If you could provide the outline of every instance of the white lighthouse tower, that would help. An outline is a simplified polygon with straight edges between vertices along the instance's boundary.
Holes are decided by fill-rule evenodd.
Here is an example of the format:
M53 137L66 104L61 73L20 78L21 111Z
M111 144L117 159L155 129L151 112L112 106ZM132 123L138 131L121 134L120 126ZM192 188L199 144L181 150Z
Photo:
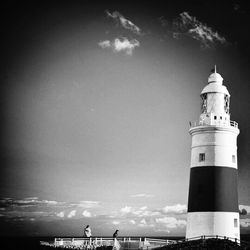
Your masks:
M186 238L190 238L200 236L222 236L236 239L240 239L240 227L238 203L237 178L237 137L239 133L238 124L230 120L229 103L230 95L227 89L223 84L223 78L216 71L216 66L214 72L208 78L208 83L202 91L201 96L202 101L201 110L199 121L192 124L189 132L192 138L189 193Z

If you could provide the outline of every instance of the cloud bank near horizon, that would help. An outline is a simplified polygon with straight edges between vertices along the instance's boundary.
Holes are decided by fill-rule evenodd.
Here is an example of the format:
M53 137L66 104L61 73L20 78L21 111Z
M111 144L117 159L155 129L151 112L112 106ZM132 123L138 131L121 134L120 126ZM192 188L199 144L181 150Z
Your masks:
M37 197L28 197L23 199L4 198L0 199L0 219L9 222L30 222L34 223L37 221L48 223L52 223L58 221L67 221L72 224L75 221L83 220L95 227L95 225L111 228L113 225L128 231L133 227L133 229L142 228L145 230L149 230L155 233L160 232L170 234L174 232L184 232L186 225L187 206L184 204L167 205L163 207L155 208L151 208L145 205L140 207L134 207L130 205L126 205L112 211L108 210L105 205L98 201L87 201L67 202L51 200L41 200ZM240 204L239 209L243 216L241 219L241 227L245 229L250 228L250 206Z

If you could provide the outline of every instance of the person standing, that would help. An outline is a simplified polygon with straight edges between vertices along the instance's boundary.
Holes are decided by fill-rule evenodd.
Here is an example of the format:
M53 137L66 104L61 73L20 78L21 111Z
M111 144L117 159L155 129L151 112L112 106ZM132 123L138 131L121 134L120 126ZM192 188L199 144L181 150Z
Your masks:
M118 231L120 230L116 230L113 235L113 238L117 238L118 234Z
M119 230L116 230L113 235L113 246L112 250L120 250L121 246L117 239L118 233Z
M87 225L84 230L84 237L86 237L90 238L92 236L91 231L91 229L89 225Z

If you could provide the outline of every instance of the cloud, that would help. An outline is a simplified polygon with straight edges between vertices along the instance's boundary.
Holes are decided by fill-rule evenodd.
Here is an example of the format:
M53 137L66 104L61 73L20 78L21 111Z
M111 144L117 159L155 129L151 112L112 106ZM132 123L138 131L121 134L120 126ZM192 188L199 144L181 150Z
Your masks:
M184 12L180 13L178 17L171 21L169 21L162 16L158 19L158 20L160 24L167 32L167 34L171 34L174 39L179 39L183 37L188 37L197 40L200 44L201 48L206 49L210 48L214 48L216 44L220 44L224 45L228 44L228 43L225 38L212 28L200 21L195 17L190 15L188 12L184 11Z
M106 40L102 41L98 43L101 48L107 48L111 47L111 42L109 40Z
M245 218L247 219L241 219L240 221L240 225L243 227L250 227L250 218Z
M123 209L122 207L120 211L125 214L128 213L130 213L132 211L132 207L129 206L125 206Z
M88 208L92 208L97 207L101 204L100 203L99 201L89 201L85 200L87 201L81 201L78 203L75 204L79 207Z
M28 198L24 198L27 200L38 200L38 197L26 197Z
M159 216L160 214L160 212L159 211L155 211L145 210L146 209L142 210L140 209L136 211L133 211L133 214L138 217L148 217Z
M147 225L147 223L145 219L143 219L141 220L139 225L145 225L143 226Z
M55 201L43 200L42 202L46 204L53 205L55 205L62 204L62 203Z
M64 218L65 214L64 211L62 211L58 213L55 215L61 218Z
M132 219L128 221L130 222L130 223L134 225L136 224L135 220Z
M86 217L90 217L88 218L92 217L92 216L90 212L86 210L85 209L82 213L83 216Z
M67 217L70 218L74 217L76 214L76 210L72 210L68 215Z
M108 40L102 41L97 44L102 48L110 48L115 52L124 52L128 55L132 55L135 48L140 46L140 45L139 41L135 39L129 40L125 37L121 37L123 38L117 38L112 41L112 42Z
M111 222L113 223L111 224L117 225L121 224L119 223L121 222L116 220Z
M155 196L151 194L139 193L141 194L137 194L131 195L131 197L138 198L149 198Z
M181 219L179 220L174 217L164 217L162 218L156 218L156 223L163 224L164 224L165 227L170 228L185 227L186 225L186 221Z
M119 24L125 29L129 30L138 35L141 35L141 29L129 20L125 18L122 14L117 11L115 11L112 13L110 13L107 9L106 12L107 16L111 18L116 21L117 24Z
M181 35L186 35L200 42L202 48L209 48L213 47L215 43L226 44L226 40L223 36L219 35L217 31L215 31L210 27L203 23L197 20L196 17L191 16L188 12L183 12L179 14L179 18L175 19L173 23L174 29L175 29L174 34L173 33L174 38L178 38Z
M42 207L55 206L59 206L65 204L64 202L60 202L52 200L39 200L38 197L27 197L29 198L20 199L4 198L0 199L0 207L10 208L14 208L37 207Z
M87 209L99 207L101 202L97 201L88 201L70 202L66 202L51 200L41 200L37 197L29 197L22 199L4 198L0 199L0 209L2 216L9 220L30 220L31 217L36 219L49 221L60 218L64 218L66 213L68 214L67 218L71 218L77 215L77 211L81 208ZM89 211L85 210L84 217L92 217L92 215ZM80 216L80 212L78 215Z
M181 214L186 213L187 210L187 206L185 205L178 204L170 206L165 206L162 210L162 212L166 214L168 213Z

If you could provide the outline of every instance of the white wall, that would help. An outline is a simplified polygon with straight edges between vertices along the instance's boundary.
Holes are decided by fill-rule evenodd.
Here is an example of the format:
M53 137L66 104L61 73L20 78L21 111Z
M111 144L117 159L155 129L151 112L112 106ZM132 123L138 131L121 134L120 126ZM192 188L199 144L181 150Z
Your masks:
M215 236L217 235L240 239L240 228L239 213L231 212L192 212L187 214L187 223L186 238L199 237L197 236L208 235ZM237 219L237 227L234 226L234 219Z

